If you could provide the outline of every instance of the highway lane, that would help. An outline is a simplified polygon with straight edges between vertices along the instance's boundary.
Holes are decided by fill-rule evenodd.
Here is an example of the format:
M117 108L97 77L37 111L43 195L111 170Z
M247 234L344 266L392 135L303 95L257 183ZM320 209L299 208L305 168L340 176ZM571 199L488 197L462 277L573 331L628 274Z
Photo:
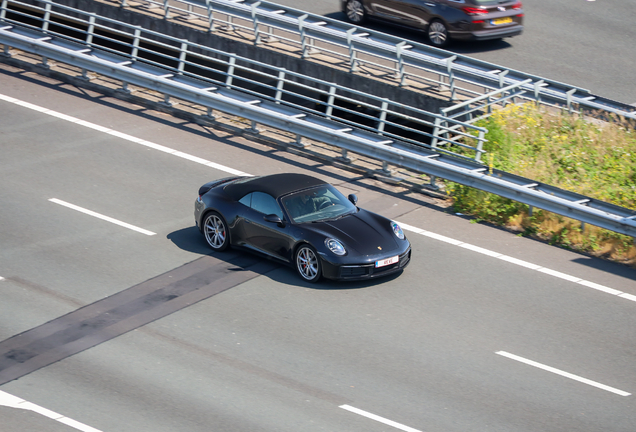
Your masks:
M636 104L636 88L633 83L636 66L636 46L633 42L636 38L636 3L632 0L624 2L573 0L536 0L523 2L525 12L524 33L520 36L499 41L487 41L479 43L454 43L449 50L507 67L588 89L594 94L629 104ZM276 0L275 3L341 20L345 19L336 0L317 2L309 0ZM425 42L425 36L372 22L368 27L409 39Z
M622 396L510 360L495 353L506 351L633 394L636 388L633 302L414 233L407 233L414 246L414 262L401 276L370 283L303 285L288 268L279 268L4 385L0 389L104 431L224 430L267 431L378 431L397 430L339 407L347 404L420 431L599 430L634 431L634 396ZM192 202L197 187L204 181L228 174L197 163L0 101L2 200L0 270L1 277L0 328L2 340L161 275L169 279L177 269L210 253L192 227ZM360 197L360 204L401 221L636 295L634 271L551 247L441 212L434 200L412 194L382 194L383 185L233 137L224 136L106 99L87 97L67 86L46 86L6 73L0 75L2 93L109 127L253 174L290 171L317 173ZM49 202L53 196L158 233L147 236ZM0 408L7 425L41 430L42 418L13 409ZM51 431L61 424L49 421Z

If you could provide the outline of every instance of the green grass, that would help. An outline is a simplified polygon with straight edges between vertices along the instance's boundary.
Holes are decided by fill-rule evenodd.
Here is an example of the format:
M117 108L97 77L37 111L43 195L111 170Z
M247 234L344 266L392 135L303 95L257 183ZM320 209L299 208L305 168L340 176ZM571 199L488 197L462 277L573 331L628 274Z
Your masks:
M532 103L521 105L510 105L477 124L488 129L485 162L491 167L627 208L636 209L636 124L615 118L607 122L587 119L575 114L549 112ZM477 221L487 221L551 243L636 266L636 249L633 238L588 225L582 231L580 222L537 209L530 216L528 206L511 200L451 182L446 182L447 191L453 199L456 211L475 216Z

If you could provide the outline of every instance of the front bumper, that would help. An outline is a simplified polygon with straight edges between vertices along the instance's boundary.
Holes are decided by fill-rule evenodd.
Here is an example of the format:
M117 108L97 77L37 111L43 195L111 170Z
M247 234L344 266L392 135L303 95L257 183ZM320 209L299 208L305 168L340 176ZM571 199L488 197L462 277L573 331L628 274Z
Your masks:
M322 261L323 269L323 277L334 280L362 280L385 276L401 271L410 263L411 257L411 248L409 247L406 251L399 255L399 260L397 263L382 267L376 268L374 263L370 263L351 265L350 264L344 265L335 264L324 260Z

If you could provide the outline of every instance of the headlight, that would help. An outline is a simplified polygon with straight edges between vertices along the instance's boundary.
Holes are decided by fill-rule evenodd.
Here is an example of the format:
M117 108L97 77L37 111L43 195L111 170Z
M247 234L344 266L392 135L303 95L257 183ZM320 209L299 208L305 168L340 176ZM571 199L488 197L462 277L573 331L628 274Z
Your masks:
M405 237L405 236L401 228L397 223L393 222L391 222L392 229L394 233L398 238L403 240Z
M325 241L325 245L329 248L330 251L337 255L341 256L346 254L346 251L343 245L337 240L329 238L328 237Z

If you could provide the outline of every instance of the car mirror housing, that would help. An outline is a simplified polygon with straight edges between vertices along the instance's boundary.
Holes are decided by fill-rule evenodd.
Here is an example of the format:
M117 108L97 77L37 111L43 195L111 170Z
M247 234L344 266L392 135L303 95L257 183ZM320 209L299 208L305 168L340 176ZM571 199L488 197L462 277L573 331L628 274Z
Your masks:
M352 204L356 205L358 200L357 196L354 194L349 194L347 198Z
M284 222L278 215L274 214L270 214L263 217L266 222L273 223L274 223L281 227L284 226Z

